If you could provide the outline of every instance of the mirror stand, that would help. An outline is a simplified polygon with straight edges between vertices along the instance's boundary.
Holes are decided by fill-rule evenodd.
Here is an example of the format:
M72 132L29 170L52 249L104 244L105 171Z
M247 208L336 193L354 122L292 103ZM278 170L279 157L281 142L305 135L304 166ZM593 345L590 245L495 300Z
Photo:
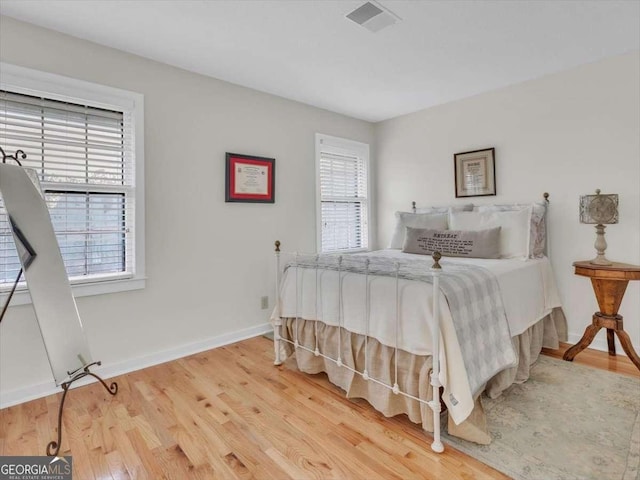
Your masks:
M118 384L114 381L109 385L98 375L90 371L90 367L102 365L100 361L92 362L88 344L86 340L50 217L36 173L22 165L20 159L27 160L23 150L17 150L14 155L9 155L0 147L2 158L0 165L0 189L21 267L17 278L0 313L1 322L22 275L25 276L51 368L56 384L61 386L63 392L58 411L57 440L49 442L46 448L46 455L58 457L62 442L62 417L67 394L72 384L85 377L90 376L98 380L111 396L118 392ZM14 161L18 165L6 165L8 160Z
M71 376L70 380L62 383L61 386L63 393L58 412L57 440L52 441L47 445L46 452L47 455L57 457L62 443L62 420L63 412L66 396L70 387L74 382L87 376L91 376L98 380L112 396L116 394L118 390L118 386L116 382L113 382L109 385L99 376L90 371L90 367L95 365L100 366L101 362L97 361L84 366L81 371L71 372Z

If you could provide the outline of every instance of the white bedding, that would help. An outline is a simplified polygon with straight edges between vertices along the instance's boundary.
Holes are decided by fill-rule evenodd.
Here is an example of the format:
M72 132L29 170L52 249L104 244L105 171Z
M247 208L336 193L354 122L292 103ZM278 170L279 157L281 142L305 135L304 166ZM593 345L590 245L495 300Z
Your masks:
M471 264L486 268L496 275L500 288L511 335L516 337L561 304L548 258L523 260L519 259L474 259L447 257L440 261L446 272L446 264ZM314 270L302 269L298 272L299 291L296 306L295 283L295 268L284 273L281 290L281 316L317 320L336 326L339 322L346 329L359 334L366 334L364 277L360 275L343 273L343 316L338 320L338 273L334 271L318 271L318 302L315 301L316 289L316 274ZM402 327L398 340L399 348L418 355L430 355L430 344L429 329L424 328L431 317L432 297L432 286L423 282L399 279L401 300L400 319ZM395 279L387 277L370 277L370 323L368 333L386 345L395 347ZM425 258L421 255L403 253L398 250L389 249L360 255L392 258Z
M281 283L280 312L274 311L274 316L319 320L329 325L340 326L352 332L372 336L384 345L396 347L396 279L389 277L370 276L370 321L366 323L365 276L360 274L342 272L342 314L339 316L338 271L288 268L284 274ZM471 264L486 268L496 275L499 284L511 336L519 335L561 304L548 258L524 260L520 259L474 259L446 257L440 262L445 272L448 264ZM400 322L397 337L398 348L417 355L431 355L431 340L429 324L432 318L432 285L424 282L398 279L400 306L398 310ZM473 402L453 323L444 295L440 293L442 369L440 379L445 388L444 398L455 422L459 423L466 418L473 408ZM389 249L360 255L389 258L424 259L423 255L406 254L398 250Z

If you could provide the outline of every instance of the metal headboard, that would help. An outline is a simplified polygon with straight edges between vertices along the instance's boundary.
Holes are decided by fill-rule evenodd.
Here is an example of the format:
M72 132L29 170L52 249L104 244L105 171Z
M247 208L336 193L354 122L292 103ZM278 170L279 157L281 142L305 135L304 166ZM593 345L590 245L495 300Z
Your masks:
M549 233L548 215L550 203L549 198L550 196L548 192L543 192L543 203L545 207L544 223L545 229L545 242L544 253L550 261L550 248ZM411 210L413 214L417 212L416 202L412 201L412 205Z

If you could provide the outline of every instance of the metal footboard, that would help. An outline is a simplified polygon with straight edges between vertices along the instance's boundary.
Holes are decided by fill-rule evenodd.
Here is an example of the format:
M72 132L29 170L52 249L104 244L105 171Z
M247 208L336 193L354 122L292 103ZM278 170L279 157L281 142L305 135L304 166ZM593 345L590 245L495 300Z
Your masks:
M440 415L441 411L440 392L441 383L439 379L440 367L440 297L439 277L443 271L439 263L441 257L437 251L433 255L434 262L430 270L433 277L433 321L430 326L432 341L432 371L430 377L430 384L433 390L431 401L423 400L400 389L398 382L398 332L400 321L399 264L395 263L396 314L395 319L396 339L394 361L394 383L390 384L371 376L369 370L369 350L370 300L369 259L364 259L365 291L365 315L366 327L364 357L364 367L362 371L345 364L342 358L342 330L345 322L342 317L343 297L342 287L343 273L343 256L337 256L338 290L338 356L334 358L321 352L318 346L317 319L314 326L315 340L315 349L302 345L298 340L298 321L299 317L298 300L298 274L300 267L295 270L296 301L295 330L293 336L293 341L282 336L281 299L280 292L281 270L281 258L280 241L275 241L276 270L276 294L275 299L278 315L274 322L274 336L275 366L283 363L281 342L290 344L297 350L303 350L330 361L341 367L361 376L363 380L375 383L390 390L397 395L402 395L426 405L433 411L433 437L432 450L439 453L445 451L441 439ZM294 253L292 266L297 266L300 259L304 258L307 262L315 262L316 288L316 309L317 307L318 273L319 269L318 265L319 255L302 255Z

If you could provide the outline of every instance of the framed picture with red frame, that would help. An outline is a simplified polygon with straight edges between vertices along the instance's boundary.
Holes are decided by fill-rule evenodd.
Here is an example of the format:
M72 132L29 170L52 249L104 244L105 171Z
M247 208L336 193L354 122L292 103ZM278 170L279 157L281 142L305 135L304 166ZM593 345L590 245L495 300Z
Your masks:
M264 203L275 203L275 159L226 152L226 165L225 202Z

